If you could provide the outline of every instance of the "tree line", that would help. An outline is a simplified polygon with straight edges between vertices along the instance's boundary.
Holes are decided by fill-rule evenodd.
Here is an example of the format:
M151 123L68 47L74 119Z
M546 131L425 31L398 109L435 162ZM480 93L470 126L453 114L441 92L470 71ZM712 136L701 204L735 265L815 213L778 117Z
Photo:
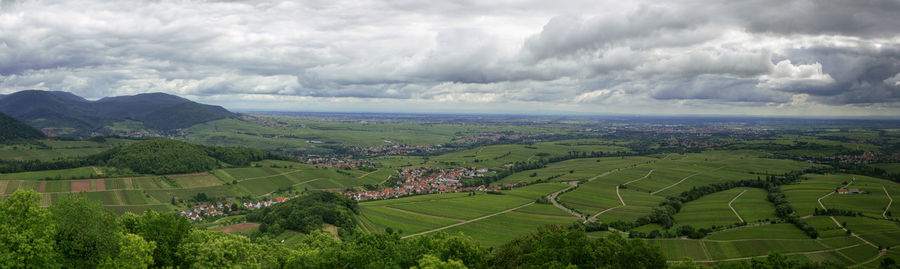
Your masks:
M0 160L0 173L10 173L34 171L66 169L97 165L128 169L140 174L168 174L202 172L226 166L235 167L247 167L254 161L260 161L266 159L291 160L286 156L250 148L244 148L194 145L186 142L161 138L156 138L138 142L123 146L110 149L100 153L84 157L70 158L48 161L33 160L29 161L22 161Z
M794 209L787 200L784 194L778 186L794 183L800 180L803 172L799 171L793 171L779 175L766 175L765 180L758 177L755 181L747 179L743 180L714 183L702 186L694 187L675 196L667 196L657 206L652 209L650 215L638 218L635 222L616 221L609 224L609 226L620 230L630 230L637 227L649 224L657 224L668 230L675 225L674 215L681 211L682 204L693 201L710 194L740 187L747 187L764 189L768 191L767 199L775 205L777 217L795 223L800 222L792 216ZM701 238L713 230L704 228L698 229L688 226L682 226L675 230L675 235L693 238ZM632 231L629 236L636 237L655 238L663 235L660 231L645 233Z

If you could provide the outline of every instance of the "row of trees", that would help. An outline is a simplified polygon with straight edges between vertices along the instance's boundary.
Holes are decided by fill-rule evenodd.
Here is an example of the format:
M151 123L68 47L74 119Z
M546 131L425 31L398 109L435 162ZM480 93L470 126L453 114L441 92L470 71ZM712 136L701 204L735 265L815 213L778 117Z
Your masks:
M488 185L518 172L537 169L544 168L549 164L577 158L594 158L608 156L623 156L627 154L624 152L610 153L606 153L599 151L583 152L585 151L571 151L563 155L554 156L547 158L540 158L528 162L522 161L517 161L510 167L493 174L482 177L463 180L463 185L467 187L472 186Z
M0 160L0 173L11 173L29 171L52 170L65 169L96 165L130 169L135 172L143 174L166 174L199 172L212 170L226 165L240 167L247 167L254 161L260 161L266 159L272 159L289 160L287 156L249 148L218 147L194 145L186 142L161 138L156 138L130 144L122 147L118 147L96 154L79 158L71 158L48 161L33 160L24 162L18 161Z
M778 186L799 181L803 172L794 171L780 175L767 175L764 180L759 177L755 180L745 180L722 182L696 187L682 193L677 196L668 196L661 201L658 206L653 208L648 216L640 217L633 223L618 221L610 223L612 227L622 230L626 230L652 223L658 224L665 229L669 229L675 225L674 215L679 212L683 204L700 198L706 195L739 187L761 188L768 191L768 199L776 206L776 215L783 219L789 218L793 213L793 209ZM696 238L703 238L711 229L695 229L691 227L679 227L675 234ZM632 233L634 237L653 237L661 233L651 234L638 233Z

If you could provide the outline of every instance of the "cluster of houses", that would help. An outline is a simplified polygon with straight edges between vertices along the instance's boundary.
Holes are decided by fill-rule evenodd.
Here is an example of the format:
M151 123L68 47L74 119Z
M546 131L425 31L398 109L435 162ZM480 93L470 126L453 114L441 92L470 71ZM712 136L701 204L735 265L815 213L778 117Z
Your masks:
M243 206L249 210L253 210L271 206L280 203L296 198L300 197L300 195L293 196L283 197L278 197L272 198L268 200L262 200L247 202L243 202Z
M196 205L192 208L187 209L180 212L181 215L193 221L201 221L205 218L218 216L222 216L226 214L225 212L231 212L233 204L229 202L217 202L216 204L210 205L203 204L201 205Z
M501 140L516 140L521 138L534 137L538 136L537 134L519 133L484 133L480 134L455 139L460 142L468 142L475 143L487 141L493 142Z
M845 189L846 188L841 188L837 190L838 195L839 194L858 194L862 193L859 189L855 188Z
M276 118L264 117L245 115L240 117L244 120L252 121L264 126L269 127L295 127L306 128L305 124L291 124L282 121Z
M358 167L372 167L375 165L371 161L363 159L358 159L354 160L349 156L342 158L328 157L310 156L302 161L305 163L324 167L353 168Z
M379 155L404 155L416 153L422 153L435 151L440 149L442 145L429 146L427 145L420 145L416 146L412 145L394 145L390 146L385 146L375 147L361 148L355 149L360 153L364 155L374 156Z
M872 152L864 152L861 154L856 155L852 155L844 154L825 157L826 160L835 160L844 163L872 163L878 161L889 161L889 159L885 160L885 158L881 156L876 155Z
M394 198L410 195L419 194L459 192L501 190L501 186L492 186L462 187L461 180L465 178L480 177L487 173L489 169L483 168L479 169L474 167L463 168L443 169L427 167L420 167L418 168L403 168L398 174L400 181L399 186L391 188L385 188L380 190L345 192L344 195L350 198L358 201Z
M205 218L220 216L230 213L238 214L241 211L232 211L235 205L230 202L216 202L218 203L208 205L206 204L196 205L191 208L181 211L180 214L185 217L193 221L201 221ZM271 206L280 203L299 197L301 195L294 195L296 196L277 197L266 200L251 201L242 203L243 207L249 210L253 210Z
M121 137L140 138L158 138L160 137L173 139L177 137L182 137L190 134L190 131L183 129L176 129L161 133L146 131L122 132L112 133L92 132L91 136L99 136L112 135ZM49 134L45 131L45 135L52 136Z

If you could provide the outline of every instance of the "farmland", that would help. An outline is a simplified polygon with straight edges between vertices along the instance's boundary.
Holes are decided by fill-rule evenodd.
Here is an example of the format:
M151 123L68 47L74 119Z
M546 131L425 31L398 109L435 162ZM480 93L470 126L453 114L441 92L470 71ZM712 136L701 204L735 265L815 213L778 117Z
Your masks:
M442 232L466 234L485 247L497 247L546 225L574 227L585 223L607 225L615 229L589 231L590 238L616 233L640 238L659 248L670 262L689 258L701 263L735 262L764 256L775 250L795 259L833 262L843 265L870 264L885 257L900 257L892 251L879 252L879 247L900 247L900 228L897 223L899 184L888 179L832 170L821 172L829 164L803 160L855 149L857 144L834 139L841 137L880 139L869 134L829 131L828 135L800 134L773 135L765 139L717 139L731 144L702 150L671 147L673 139L641 140L639 132L604 137L581 133L572 125L547 120L525 125L464 124L449 122L406 121L322 120L307 116L259 115L247 118L218 120L193 126L180 139L208 145L241 145L286 153L303 152L295 159L253 161L241 167L223 165L218 169L187 174L136 174L110 165L0 174L0 198L19 190L33 190L41 194L40 205L47 207L69 195L95 200L114 213L141 212L149 209L171 213L196 205L217 202L239 203L283 196L303 195L314 190L337 192L377 191L398 186L399 168L419 168L426 174L445 168L473 167L488 170L461 179L460 183L476 182L504 190L426 194L412 192L410 196L359 202L359 214L353 217L360 233L395 233L405 239ZM744 185L719 189L682 202L669 223L647 221L666 199L718 184L738 182L767 182L796 173L797 181L775 186L793 209L792 220L778 217L770 195L777 190ZM0 157L49 160L49 156L86 156L134 140L110 138L105 142L42 140L49 147L3 146ZM234 226L233 232L251 236L260 223L244 223L243 214L194 223L199 227L216 230ZM306 157L366 163L363 167L335 167L303 163ZM398 149L408 146L424 149L410 154L373 154L371 149ZM478 139L519 135L535 139L513 142L502 140L465 144ZM296 244L305 234L287 230L277 237ZM814 215L817 208L838 210L852 215ZM836 194L838 188L857 189L860 194ZM894 164L884 163L872 166L894 172ZM863 144L860 149L879 151L878 145ZM813 237L799 228L804 225L817 234ZM687 229L703 231L701 235L681 233ZM347 155L330 154L334 149Z
M314 166L300 163L273 160L256 163L251 167L219 169L206 173L158 176L141 176L118 178L71 180L45 180L45 178L53 178L57 175L70 175L80 173L91 173L95 170L90 167L73 169L7 174L0 175L5 177L16 178L16 180L2 180L0 194L6 196L19 189L29 189L38 191L44 195L64 195L71 193L100 201L106 206L116 212L141 212L149 208L170 210L178 207L170 202L174 199L180 202L191 200L198 194L203 193L215 199L225 199L245 196L258 197L279 193L294 193L304 190L328 189L337 190L356 187L366 184L377 184L376 177L362 176L369 173L357 169L338 174L339 169L318 168Z

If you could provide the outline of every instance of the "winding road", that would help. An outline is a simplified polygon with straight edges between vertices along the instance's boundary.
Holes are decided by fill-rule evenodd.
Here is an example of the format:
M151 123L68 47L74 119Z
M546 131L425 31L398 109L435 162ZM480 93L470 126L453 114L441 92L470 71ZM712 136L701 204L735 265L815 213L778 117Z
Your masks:
M893 200L891 196L884 185L882 185L882 187L885 193L889 200L889 202L885 209L885 210L882 215L885 219L888 219L887 214L893 202Z
M547 196L548 200L555 206L560 209L575 216L584 220L584 216L579 213L572 210L560 204L557 200L558 195L562 193L570 190L577 187L578 185L577 181L572 181L568 182L565 182L571 186L553 193Z
M732 199L728 204L728 206L733 212L737 217L739 220L739 221L743 223L744 221L737 211L732 207L733 202L746 192L748 190L744 190Z

